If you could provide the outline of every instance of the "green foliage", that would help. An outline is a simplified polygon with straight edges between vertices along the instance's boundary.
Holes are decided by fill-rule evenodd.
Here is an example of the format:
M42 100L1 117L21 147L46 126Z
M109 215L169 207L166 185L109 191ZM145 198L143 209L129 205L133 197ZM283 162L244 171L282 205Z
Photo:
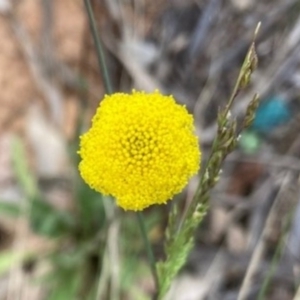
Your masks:
M87 248L81 247L77 249L67 249L63 252L55 252L51 255L50 260L54 270L44 278L50 290L50 292L48 300L87 299L87 300L95 294L94 286L96 277L94 273L89 274L90 272L88 263L89 252Z
M31 204L31 208L29 216L30 220L30 224L33 231L41 235L42 235L54 238L63 235L67 234L73 227L75 222L73 217L70 213L58 210L48 203L44 201L39 198L33 198Z
M74 219L69 213L58 210L49 203L43 200L38 187L36 180L30 171L27 160L23 144L19 139L15 138L12 151L13 155L13 166L19 183L25 195L24 203L21 203L21 207L12 204L8 205L2 204L2 208L10 211L12 214L19 215L21 212L27 216L33 231L41 235L44 235L50 237L58 237L68 232L72 227L74 223Z
M16 203L5 202L0 200L0 215L2 215L12 217L16 217L20 216L21 212L20 206Z
M31 228L36 234L57 240L57 246L49 253L41 258L50 261L51 270L44 279L44 283L46 284L50 291L48 299L53 300L88 299L93 299L95 293L96 281L98 275L102 252L100 251L101 245L105 241L106 223L106 216L101 195L93 191L76 175L74 178L75 211L70 212L61 210L55 207L44 199L36 180L29 168L23 144L19 139L14 139L12 152L13 156L13 165L18 182L24 194L24 200L20 203L16 204L6 203L0 203L0 213L14 217L23 216L28 219ZM19 256L4 254L0 256L0 266L4 272L14 264L20 260Z
M81 236L86 238L94 236L96 231L104 227L106 223L106 217L103 202L111 199L103 199L102 195L92 190L78 177L75 179L76 183L75 194L76 208L76 212L77 228L80 232L79 233Z

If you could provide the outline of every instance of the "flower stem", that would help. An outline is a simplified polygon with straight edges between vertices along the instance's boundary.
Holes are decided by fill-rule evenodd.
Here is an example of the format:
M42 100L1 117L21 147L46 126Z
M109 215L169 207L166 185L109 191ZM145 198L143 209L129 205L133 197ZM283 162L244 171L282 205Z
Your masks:
M106 93L111 94L113 93L112 85L111 82L106 62L105 57L105 53L103 45L101 40L98 34L96 22L94 16L93 10L91 5L90 0L84 0L85 5L88 16L90 26L95 45L97 54L98 62L103 79L105 87Z
M141 212L137 212L137 217L143 240L146 248L148 259L150 264L151 270L155 283L156 289L157 294L159 290L159 283L156 265L156 263L152 248L149 240L148 237L146 228L144 218Z

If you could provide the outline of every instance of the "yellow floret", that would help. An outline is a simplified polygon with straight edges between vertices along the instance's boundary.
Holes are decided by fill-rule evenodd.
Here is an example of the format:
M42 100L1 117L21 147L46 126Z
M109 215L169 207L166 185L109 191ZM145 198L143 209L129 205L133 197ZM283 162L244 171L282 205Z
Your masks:
M111 195L115 197L119 206L126 210L141 210L153 204L162 204L184 189L190 177L197 173L200 163L200 151L198 145L198 140L194 133L193 119L184 106L176 104L172 96L164 96L157 91L149 94L143 92L133 91L132 94L117 93L105 97L92 120L92 125L88 132L81 136L79 153L82 159L79 165L81 176L90 187L104 194Z

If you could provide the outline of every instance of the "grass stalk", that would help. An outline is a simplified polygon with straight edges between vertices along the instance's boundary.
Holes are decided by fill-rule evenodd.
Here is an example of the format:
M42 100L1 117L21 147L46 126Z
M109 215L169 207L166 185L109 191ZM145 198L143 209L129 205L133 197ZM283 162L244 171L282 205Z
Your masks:
M270 268L267 273L264 280L258 296L258 300L263 300L265 299L273 277L277 268L285 246L286 239L288 235L289 229L291 226L292 219L294 215L294 208L288 215L286 218L287 219L285 223L286 223L283 229L283 233L275 250L275 252L272 259Z
M85 5L89 21L90 27L95 45L96 49L97 57L100 70L101 74L102 74L105 88L107 94L112 94L113 92L111 81L108 70L106 60L103 44L98 33L97 27L93 11L91 4L89 0L84 0Z
M155 282L156 292L160 291L159 290L159 283L157 270L156 265L156 263L152 248L148 237L146 228L144 218L141 212L137 212L137 217L143 240L144 244L146 248L147 254L151 269L152 274Z

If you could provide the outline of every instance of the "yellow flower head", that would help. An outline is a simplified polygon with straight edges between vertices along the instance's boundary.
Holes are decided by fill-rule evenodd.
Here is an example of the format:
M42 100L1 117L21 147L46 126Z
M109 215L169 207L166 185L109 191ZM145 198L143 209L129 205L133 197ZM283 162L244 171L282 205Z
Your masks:
M200 154L197 138L194 133L193 119L184 106L176 104L172 96L164 96L157 91L149 94L143 92L133 91L132 94L116 93L110 96L106 95L93 118L91 127L88 132L81 136L79 153L82 159L80 163L79 168L82 178L94 189L102 193L114 196L117 200L117 204L125 210L142 210L150 205L165 203L185 187L190 177L197 173L200 163Z

